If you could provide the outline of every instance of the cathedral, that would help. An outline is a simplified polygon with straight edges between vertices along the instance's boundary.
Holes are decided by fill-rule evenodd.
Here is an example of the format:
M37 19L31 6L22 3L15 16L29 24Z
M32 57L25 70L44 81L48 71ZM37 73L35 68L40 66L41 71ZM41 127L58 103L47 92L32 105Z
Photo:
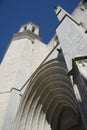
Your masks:
M72 13L73 14L68 14L64 9L59 6L55 7L55 13L59 21L59 25L56 25L55 34L47 45L43 43L39 34L39 27L32 22L22 25L18 32L15 34L13 36L9 43L0 67L0 130L87 130L87 0L81 0L77 7Z

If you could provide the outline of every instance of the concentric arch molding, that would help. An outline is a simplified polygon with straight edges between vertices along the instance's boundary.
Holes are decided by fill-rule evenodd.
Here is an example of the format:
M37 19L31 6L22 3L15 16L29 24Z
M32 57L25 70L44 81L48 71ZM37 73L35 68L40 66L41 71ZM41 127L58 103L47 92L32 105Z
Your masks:
M83 130L83 125L80 114L76 99L74 95L74 93L69 77L67 76L67 72L64 63L59 61L56 59L52 60L50 60L50 61L42 65L32 78L21 100L18 111L16 117L13 130Z

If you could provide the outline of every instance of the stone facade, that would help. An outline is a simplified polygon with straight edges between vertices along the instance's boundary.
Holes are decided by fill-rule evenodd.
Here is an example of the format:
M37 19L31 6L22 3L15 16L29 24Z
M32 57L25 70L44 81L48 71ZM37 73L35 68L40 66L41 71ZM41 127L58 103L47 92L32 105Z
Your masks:
M56 29L56 33L49 43L46 45L42 42L39 33L39 27L35 25L35 24L31 22L26 24L21 27L18 33L13 36L5 54L4 58L0 66L0 130L55 130L59 129L62 130L69 129L74 130L78 130L76 129L82 130L86 128L86 123L83 112L85 111L80 110L79 103L83 105L83 100L79 92L77 85L69 74L73 68L72 64L72 60L77 57L86 56L87 54L87 50L86 45L87 47L86 26L87 22L84 18L86 11L86 1L81 1L79 5L71 15L69 14L60 7L56 7L55 10L57 16L60 22ZM80 12L84 15L83 17L78 16L79 11L82 11L81 7L84 6L84 13ZM82 69L81 70L83 73Z

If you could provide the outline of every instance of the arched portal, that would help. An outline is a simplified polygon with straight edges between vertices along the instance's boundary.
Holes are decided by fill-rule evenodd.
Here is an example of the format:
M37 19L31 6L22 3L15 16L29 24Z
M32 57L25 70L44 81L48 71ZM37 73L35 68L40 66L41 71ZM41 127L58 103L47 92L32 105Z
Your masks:
M32 78L22 98L16 118L14 128L14 130L83 130L83 125L79 111L79 109L77 103L72 86L69 78L67 75L66 67L65 67L64 63L59 61L56 59L54 59L44 64L40 67Z

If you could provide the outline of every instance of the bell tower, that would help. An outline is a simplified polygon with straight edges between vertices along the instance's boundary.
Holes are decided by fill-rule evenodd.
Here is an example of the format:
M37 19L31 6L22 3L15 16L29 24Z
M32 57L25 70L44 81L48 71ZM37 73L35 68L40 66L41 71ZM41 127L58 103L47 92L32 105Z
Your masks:
M25 90L27 85L29 82L33 74L37 69L43 62L55 46L55 41L50 45L45 45L41 40L38 26L31 22L28 23L23 25L16 34L14 34L11 40L7 49L4 57L0 66L0 130L11 130L15 117L21 97Z
M33 33L38 36L39 34L39 27L34 24L31 22L30 22L26 24L21 26L20 30L19 31L19 32L28 31L32 32Z

